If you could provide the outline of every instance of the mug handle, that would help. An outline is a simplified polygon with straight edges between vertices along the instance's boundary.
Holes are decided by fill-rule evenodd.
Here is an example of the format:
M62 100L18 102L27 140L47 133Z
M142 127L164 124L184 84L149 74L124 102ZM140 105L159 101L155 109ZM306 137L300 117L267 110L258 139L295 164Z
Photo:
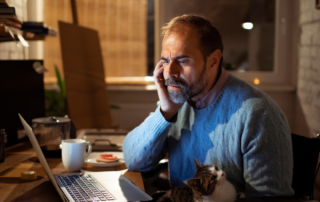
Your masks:
M92 151L92 144L88 141L86 141L86 143L88 146L88 151L86 155L85 160L86 160Z

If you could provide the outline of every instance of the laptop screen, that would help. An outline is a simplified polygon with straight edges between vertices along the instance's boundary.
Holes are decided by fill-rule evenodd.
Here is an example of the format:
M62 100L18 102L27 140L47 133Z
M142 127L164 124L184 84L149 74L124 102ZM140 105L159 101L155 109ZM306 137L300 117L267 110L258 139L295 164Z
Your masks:
M52 183L62 199L65 201L65 200L61 191L57 184L49 166L43 154L36 138L32 130L32 129L26 122L20 114L19 115L20 119L25 130L29 138L36 153L44 169Z

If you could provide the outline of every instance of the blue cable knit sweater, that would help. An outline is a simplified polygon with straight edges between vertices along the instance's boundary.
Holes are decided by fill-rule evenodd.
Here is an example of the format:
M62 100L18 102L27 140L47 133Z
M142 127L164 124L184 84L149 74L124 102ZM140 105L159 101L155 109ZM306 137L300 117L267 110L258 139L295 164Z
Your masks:
M123 149L126 165L129 170L144 172L153 169L168 151L169 159L170 182L173 187L180 185L185 180L193 177L195 170L194 158L205 164L215 164L225 172L228 180L233 184L238 192L245 192L247 197L271 196L289 196L295 194L291 186L293 171L293 157L290 131L285 117L280 109L269 96L235 77L229 75L228 81L214 102L204 109L194 109L186 103L180 109L175 123L167 122L162 115L159 108L140 125L128 134L123 143Z

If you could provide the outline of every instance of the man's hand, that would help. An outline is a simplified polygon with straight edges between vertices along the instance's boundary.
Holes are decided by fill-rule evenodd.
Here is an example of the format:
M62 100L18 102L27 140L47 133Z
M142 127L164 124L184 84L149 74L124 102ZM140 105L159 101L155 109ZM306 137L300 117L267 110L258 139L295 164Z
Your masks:
M163 74L164 70L163 63L164 63L161 59L156 66L154 71L153 76L157 89L158 94L160 101L160 107L162 114L167 121L171 121L173 118L177 113L179 109L183 104L183 103L176 104L170 100L169 95L167 89L165 85L165 80Z

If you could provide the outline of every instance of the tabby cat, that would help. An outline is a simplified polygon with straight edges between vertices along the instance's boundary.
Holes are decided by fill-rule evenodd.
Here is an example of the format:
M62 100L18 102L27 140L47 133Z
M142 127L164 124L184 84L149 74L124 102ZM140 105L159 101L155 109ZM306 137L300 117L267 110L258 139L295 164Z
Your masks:
M231 183L226 180L226 174L215 165L203 165L199 163L195 158L196 170L194 178L187 180L187 185L183 185L172 189L168 191L165 195L160 198L157 202L231 202L235 201L238 197L236 191L234 187Z

